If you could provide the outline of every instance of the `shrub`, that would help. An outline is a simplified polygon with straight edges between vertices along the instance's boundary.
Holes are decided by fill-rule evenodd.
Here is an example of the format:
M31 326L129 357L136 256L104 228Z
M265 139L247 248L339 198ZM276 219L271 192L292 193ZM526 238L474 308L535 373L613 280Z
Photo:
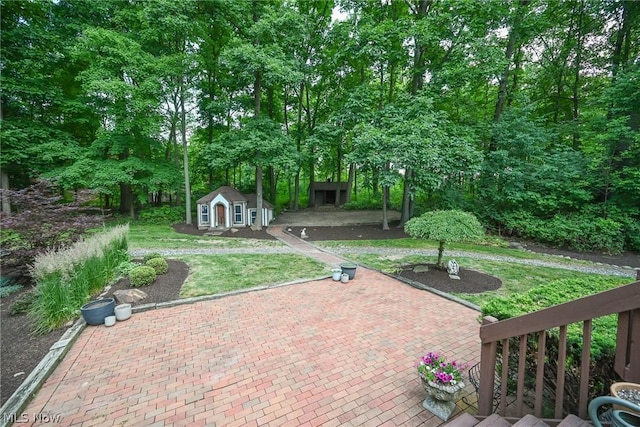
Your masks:
M0 218L3 225L3 232L0 241L0 249L3 253L2 266L4 271L13 270L14 274L26 277L29 273L28 266L33 264L35 258L49 248L69 245L78 240L89 229L103 223L104 219L99 210L86 205L95 195L88 191L79 191L73 194L73 202L65 201L54 181L39 180L34 184L22 190L15 190L0 189L0 195L8 199L12 207L12 214L0 213Z
M173 224L181 222L184 222L184 214L185 216L184 208L180 206L175 207L165 206L161 206L159 207L152 207L146 208L139 213L139 219L137 223L152 225L158 225Z
M22 289L21 285L13 283L12 280L6 277L0 277L0 298L5 297Z
M115 269L116 278L117 277L121 277L128 276L131 270L136 267L140 265L139 264L128 260L120 263Z
M11 305L8 312L12 315L26 314L29 310L34 302L36 297L34 290L30 290L25 292L17 298L15 302Z
M520 211L504 215L505 228L511 233L527 238L579 251L601 251L613 254L618 254L622 252L625 241L622 224L617 221L601 218L589 213L585 213L577 215L556 215L550 219L538 218L527 212Z
M161 254L157 252L154 252L144 255L143 259L143 263L145 263L151 259L158 258L163 258Z
M130 271L129 276L130 282L133 287L137 287L149 285L154 282L157 276L156 271L154 268L146 265L142 265L134 268Z
M163 258L153 258L146 261L145 265L151 267L155 270L157 275L165 274L168 270L168 266L167 261Z
M508 297L497 297L488 302L482 309L483 316L493 316L500 320L518 316L541 309L607 290L620 285L625 279L608 279L603 277L596 279L562 279L534 288L523 294L514 294ZM613 381L615 377L613 368L616 340L617 316L613 315L594 319L592 332L590 378L590 398L606 393L605 387ZM571 324L567 332L567 356L565 370L565 397L564 408L566 412L577 411L577 399L580 380L580 366L582 355L582 324ZM555 380L557 372L557 357L559 345L559 332L557 328L546 332L546 356L544 380L545 390L543 394L551 399L555 397ZM534 388L533 383L536 377L536 357L538 341L537 334L532 334L527 337L528 356L526 360L527 378L527 386ZM519 338L509 340L511 354L508 362L510 369L516 370L518 365L517 354L518 354ZM554 405L550 400L549 405Z

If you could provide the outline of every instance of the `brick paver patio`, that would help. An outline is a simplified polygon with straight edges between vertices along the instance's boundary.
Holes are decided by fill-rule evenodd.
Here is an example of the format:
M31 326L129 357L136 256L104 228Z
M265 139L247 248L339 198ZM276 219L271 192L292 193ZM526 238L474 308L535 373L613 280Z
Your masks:
M136 313L128 320L111 327L87 327L23 413L60 415L60 425L103 426L199 425L208 426L389 425L440 425L441 421L420 406L425 396L414 367L417 357L428 351L441 351L453 358L473 364L479 359L478 313L456 303L411 287L379 273L359 267L355 279L345 284L329 279L253 292L158 310ZM323 253L327 262L336 261Z

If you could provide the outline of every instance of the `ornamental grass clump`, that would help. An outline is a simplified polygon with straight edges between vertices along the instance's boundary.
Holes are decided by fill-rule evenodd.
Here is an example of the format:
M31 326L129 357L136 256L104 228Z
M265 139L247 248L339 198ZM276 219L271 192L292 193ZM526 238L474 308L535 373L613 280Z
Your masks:
M424 380L438 384L449 386L453 386L461 382L463 378L463 373L466 369L466 365L460 363L455 361L447 361L446 358L438 353L429 352L425 356L421 357L418 363L417 369L420 376Z
M93 235L77 242L65 249L48 251L36 257L34 264L31 268L31 275L36 282L35 297L28 314L34 319L34 333L45 333L56 329L79 315L81 306L87 302L91 296L103 289L106 284L115 277L118 266L129 258L127 241L128 225L123 225Z

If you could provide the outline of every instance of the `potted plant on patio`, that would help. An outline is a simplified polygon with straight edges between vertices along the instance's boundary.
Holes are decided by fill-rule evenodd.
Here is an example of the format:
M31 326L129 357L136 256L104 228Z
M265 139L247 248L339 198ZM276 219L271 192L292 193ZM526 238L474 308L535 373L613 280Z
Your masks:
M466 365L455 361L447 361L445 357L438 353L429 352L419 360L417 368L422 384L425 389L427 396L423 403L423 407L446 422L456 408L456 401L459 397L465 385L463 381L463 373L466 369Z

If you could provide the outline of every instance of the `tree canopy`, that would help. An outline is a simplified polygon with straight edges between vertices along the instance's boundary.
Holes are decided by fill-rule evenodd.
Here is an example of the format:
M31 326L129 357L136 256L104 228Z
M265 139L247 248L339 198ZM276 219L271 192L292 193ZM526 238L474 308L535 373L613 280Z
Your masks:
M630 0L533 0L484 2L452 0L361 1L357 0L266 0L176 2L168 1L13 0L1 2L2 155L0 162L2 188L22 189L35 178L55 178L61 191L94 190L102 206L134 217L146 207L163 203L184 207L185 222L191 223L192 202L222 184L263 196L279 209L306 207L310 184L328 179L347 183L353 204L391 207L402 211L401 226L414 215L443 208L471 211L491 230L562 243L562 221L570 221L584 237L581 246L601 250L640 249L640 3ZM623 241L622 245L599 247L604 235ZM554 233L540 224L558 224ZM2 210L11 210L5 199ZM604 224L598 232L591 225Z

